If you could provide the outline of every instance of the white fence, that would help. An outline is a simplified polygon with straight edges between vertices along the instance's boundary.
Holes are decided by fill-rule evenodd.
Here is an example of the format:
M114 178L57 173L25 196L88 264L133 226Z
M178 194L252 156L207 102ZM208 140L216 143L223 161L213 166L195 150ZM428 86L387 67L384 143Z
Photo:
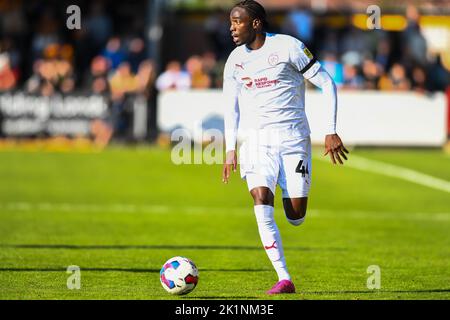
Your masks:
M447 102L444 94L437 94L430 97L410 92L403 93L397 92L392 93L375 91L357 92L346 92L340 91L339 96L338 125L337 129L344 142L348 145L381 146L442 146L447 140ZM223 115L224 107L220 90L209 90L183 91L163 92L158 99L158 117L157 121L160 131L169 132L177 128L184 128L188 130L195 141L202 141L202 130L215 128L223 131ZM323 98L320 92L309 90L306 96L306 110L311 130L312 143L323 144L325 128ZM251 117L243 116L242 121L251 121Z

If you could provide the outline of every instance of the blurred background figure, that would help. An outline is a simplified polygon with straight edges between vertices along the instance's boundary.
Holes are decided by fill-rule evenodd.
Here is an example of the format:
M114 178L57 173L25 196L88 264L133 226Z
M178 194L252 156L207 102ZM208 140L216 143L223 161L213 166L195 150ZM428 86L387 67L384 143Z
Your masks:
M410 81L406 76L406 72L404 66L399 63L395 63L391 68L388 74L382 76L379 81L379 86L381 90L386 90L390 91L394 90L399 91L407 91L411 89L411 85Z
M17 82L16 76L13 71L11 67L9 55L6 53L1 53L0 56L0 92L4 92L13 90L16 86Z
M371 58L367 58L363 61L362 68L362 72L364 80L364 87L365 89L374 90L378 89L378 83L383 71L382 67L373 60Z
M116 69L120 64L126 60L126 56L121 46L122 46L122 42L120 38L118 37L113 37L108 40L108 41L105 48L102 52L102 56L103 56L111 62L111 67L112 69Z
M427 57L427 45L426 40L421 31L419 22L420 16L419 12L416 6L412 5L408 5L406 11L407 26L405 30L402 35L402 50L403 48L402 57L402 62L410 69L415 65L426 66L428 62Z
M360 74L359 70L357 66L353 64L345 64L344 67L344 82L342 88L342 89L351 90L360 90L364 88L364 80L362 76Z
M167 64L166 69L156 80L156 86L159 91L174 90L183 90L191 88L191 80L190 76L188 72L182 70L180 62L176 61L172 61Z
M129 41L128 48L127 61L129 62L132 70L135 74L138 70L140 63L145 60L147 56L145 49L145 45L144 40L139 37L134 37Z
M229 21L229 16L227 11L217 8L206 17L204 22L203 27L205 31L207 39L211 46L213 51L218 59L226 59L227 55L235 48L230 40Z
M138 92L142 94L148 98L152 97L155 93L154 92L154 86L156 78L156 70L154 62L150 59L146 59L140 63L137 74L138 84Z
M222 89L224 62L234 47L230 34L229 10L214 2L203 2L190 6L184 1L163 1L158 18L153 17L152 1L137 0L132 2L112 3L105 0L79 0L82 11L82 27L79 31L66 29L65 3L40 0L28 1L0 0L0 92L23 92L27 94L50 96L78 94L91 94L104 96L110 110L115 110L116 119L114 127L123 133L128 132L125 127L131 123L127 114L134 97L143 96L150 112L148 125L154 134L159 130L156 126L157 93L170 90ZM264 4L268 12L269 32L287 33L302 40L319 60L332 77L338 87L351 91L374 90L414 91L426 95L448 90L450 81L450 49L444 37L450 33L447 27L450 7L434 0L430 0L427 4L406 2L397 4L383 3L382 8L389 21L379 30L368 30L366 22L367 2L345 3L331 0L320 4L315 1L268 1ZM234 2L222 3L231 6ZM151 24L158 27L153 31ZM358 23L358 15L363 19Z
M282 26L282 32L293 36L301 40L309 48L314 51L313 43L314 29L314 17L311 12L304 4L300 4L293 10L287 13Z
M105 11L105 4L101 1L93 1L90 5L90 9L85 20L87 36L87 41L93 52L99 52L105 45L108 39L111 37L113 29L113 22L111 18Z
M337 59L336 55L332 52L326 52L321 62L321 63L325 69L330 75L334 81L337 87L341 87L343 85L344 81L344 71L343 64L337 60Z
M130 114L132 111L130 98L135 94L136 94L139 87L139 81L135 74L132 73L130 63L123 61L113 73L110 79L109 84L111 92L111 113L112 125L114 129L114 134L116 138L124 138L128 136L128 131L130 128Z
M108 74L110 70L110 61L102 56L98 55L92 60L89 71L88 71L84 81L84 88L86 92L103 95L108 94L110 90L108 78Z
M203 62L200 56L194 55L189 58L186 62L186 69L190 76L191 80L191 88L196 89L205 89L209 88L211 84L211 80L208 74L204 71Z
M122 62L118 67L116 71L112 75L110 82L110 86L113 99L122 99L125 94L131 94L136 92L139 87L138 79L131 69L130 63L126 62Z
M424 94L428 91L427 84L427 79L426 72L423 67L417 66L413 68L412 73L412 90L418 93Z

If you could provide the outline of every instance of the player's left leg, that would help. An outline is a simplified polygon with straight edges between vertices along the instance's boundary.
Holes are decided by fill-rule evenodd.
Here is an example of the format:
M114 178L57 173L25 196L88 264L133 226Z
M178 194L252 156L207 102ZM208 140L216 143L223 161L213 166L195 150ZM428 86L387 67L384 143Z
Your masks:
M295 226L301 225L305 220L306 216L308 196L311 183L311 147L310 138L297 141L288 141L285 153L281 155L281 161L280 172L278 182L282 191L283 203L284 209L288 222Z
M289 223L295 226L300 226L304 221L306 217L307 203L308 197L300 197L298 198L283 198L283 204L286 217Z

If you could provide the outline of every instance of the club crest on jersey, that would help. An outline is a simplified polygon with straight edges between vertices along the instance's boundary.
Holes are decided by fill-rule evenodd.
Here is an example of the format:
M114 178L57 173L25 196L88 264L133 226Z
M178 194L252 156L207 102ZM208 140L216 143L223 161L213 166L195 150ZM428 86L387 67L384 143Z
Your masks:
M279 61L279 56L276 54L274 53L270 55L268 59L268 63L272 66L275 66Z

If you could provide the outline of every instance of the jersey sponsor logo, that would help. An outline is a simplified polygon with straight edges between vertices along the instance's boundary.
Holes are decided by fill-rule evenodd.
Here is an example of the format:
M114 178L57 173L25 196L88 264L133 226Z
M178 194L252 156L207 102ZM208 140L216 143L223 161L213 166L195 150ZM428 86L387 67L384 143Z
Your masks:
M245 85L245 86L247 89L251 89L253 86L253 80L249 77L245 77L240 79L242 80L240 81L243 81Z
M275 66L279 61L279 56L276 54L274 53L270 55L268 59L268 63L272 66Z
M256 89L254 88L260 89L265 88L272 87L278 84L280 81L276 79L272 80L271 80L266 77L258 78L253 80L252 78L248 77L244 77L240 79L244 84L246 89L251 90Z
M274 86L280 82L278 79L271 80L266 77L262 77L262 78L255 79L255 84L258 89L270 87Z

